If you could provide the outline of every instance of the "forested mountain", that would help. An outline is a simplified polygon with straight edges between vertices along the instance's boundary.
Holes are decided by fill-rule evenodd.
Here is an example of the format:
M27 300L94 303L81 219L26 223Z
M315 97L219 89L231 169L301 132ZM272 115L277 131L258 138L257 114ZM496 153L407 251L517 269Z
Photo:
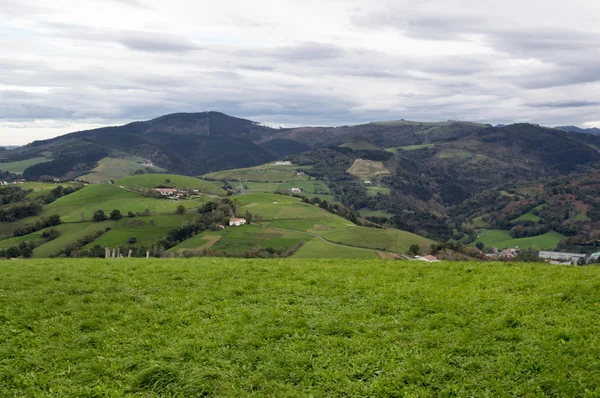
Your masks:
M252 166L315 148L344 144L354 139L363 142L368 142L374 147L384 147L422 144L457 138L486 127L485 125L463 122L426 123L405 121L377 122L354 126L330 127L305 127L289 129L274 129L249 120L233 117L217 112L180 113L163 116L149 121L131 123L123 126L109 127L72 133L49 140L37 141L17 149L0 153L0 171L3 163L42 157L50 159L42 165L34 165L24 174L26 178L35 180L41 177L73 178L86 174L96 166L101 159L135 157L149 160L158 167L180 174L195 175L226 169Z
M593 134L600 135L600 128L585 128L587 129L577 127L575 126L558 126L560 127L556 127L556 129L566 131L568 132L583 133Z

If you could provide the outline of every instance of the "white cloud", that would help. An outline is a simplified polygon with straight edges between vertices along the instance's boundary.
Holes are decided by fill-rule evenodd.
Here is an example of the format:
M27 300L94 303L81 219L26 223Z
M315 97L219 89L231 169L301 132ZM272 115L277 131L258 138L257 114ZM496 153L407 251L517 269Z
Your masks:
M600 33L595 17L600 14L600 2L593 0L571 0L567 9L562 0L508 0L493 3L470 0L387 1L383 0L225 1L159 0L53 0L2 0L0 8L0 144L20 144L85 128L145 119L172 112L216 110L276 125L345 124L387 118L423 120L465 119L495 123L527 121L550 125L573 124L592 126L600 119L600 72Z

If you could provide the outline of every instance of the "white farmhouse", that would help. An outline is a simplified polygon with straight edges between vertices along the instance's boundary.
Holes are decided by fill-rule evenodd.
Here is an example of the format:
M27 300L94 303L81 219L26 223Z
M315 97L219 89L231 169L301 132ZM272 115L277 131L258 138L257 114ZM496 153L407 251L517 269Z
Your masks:
M247 223L246 219L242 218L230 218L229 225L232 226L239 226L243 225Z

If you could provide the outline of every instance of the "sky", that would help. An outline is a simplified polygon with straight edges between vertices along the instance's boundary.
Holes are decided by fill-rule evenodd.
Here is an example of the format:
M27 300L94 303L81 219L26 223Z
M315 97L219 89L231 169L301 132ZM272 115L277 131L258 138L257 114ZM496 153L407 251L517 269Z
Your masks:
M600 3L596 0L318 0L212 0L0 0L0 145L19 145L80 130L149 119L173 112L218 111L275 126L356 124L370 121L403 119L425 121L465 120L489 123L531 122L549 126L568 125L600 127Z

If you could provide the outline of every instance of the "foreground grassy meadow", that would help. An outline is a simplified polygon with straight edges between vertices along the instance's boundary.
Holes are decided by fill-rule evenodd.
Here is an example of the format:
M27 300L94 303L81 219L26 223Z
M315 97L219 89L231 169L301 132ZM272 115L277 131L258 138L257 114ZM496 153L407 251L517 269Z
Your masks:
M376 260L238 260L210 259L116 260L54 260L7 261L0 263L0 396L47 397L269 396L274 397L345 396L493 396L600 396L600 339L598 334L600 269L523 264L425 263Z

